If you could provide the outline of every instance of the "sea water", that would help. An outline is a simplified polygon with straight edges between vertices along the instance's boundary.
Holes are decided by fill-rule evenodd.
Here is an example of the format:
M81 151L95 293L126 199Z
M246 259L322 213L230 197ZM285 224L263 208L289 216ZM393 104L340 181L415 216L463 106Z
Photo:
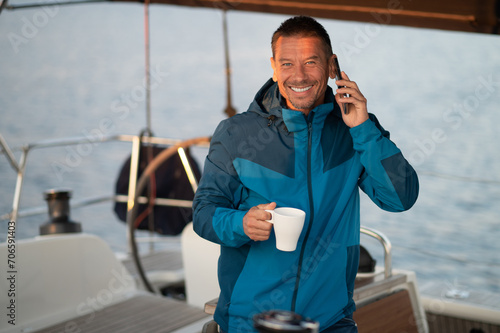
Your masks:
M329 32L342 68L358 86L368 101L369 111L375 114L419 174L420 196L415 206L406 213L384 213L362 194L362 224L384 233L393 243L393 267L416 271L420 286L437 282L466 289L500 292L500 156L498 147L500 115L500 36L385 26L378 24L320 20ZM51 188L72 188L74 201L100 194L112 195L117 175L131 145L122 143L101 144L99 138L113 134L137 134L146 127L145 58L143 8L141 4L95 4L47 7L3 12L0 16L0 133L12 147L43 140L77 136L89 138L87 143L63 148L33 150L30 154L20 208L45 205L42 192ZM153 5L150 9L151 117L154 136L184 138L211 135L223 115L226 104L225 70L221 11L214 9L198 9ZM286 17L278 15L228 12L233 106L240 112L245 111L258 89L272 74L270 63L270 35ZM127 251L124 224L116 220L110 202L83 209L72 209L72 219L82 223L84 231L102 236L117 251ZM8 212L12 204L16 175L5 157L0 155L0 214ZM25 238L37 235L39 226L48 220L46 214L18 219L16 238ZM380 264L383 260L381 247L362 237ZM201 166L207 150L196 148L194 153ZM7 222L1 221L0 238L6 239Z

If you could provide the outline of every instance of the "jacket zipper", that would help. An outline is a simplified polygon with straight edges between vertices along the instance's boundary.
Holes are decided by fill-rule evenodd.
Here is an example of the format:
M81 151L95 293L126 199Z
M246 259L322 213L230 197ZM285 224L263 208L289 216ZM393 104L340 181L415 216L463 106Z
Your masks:
M314 220L314 206L313 202L312 181L312 155L312 121L314 116L314 112L308 122L308 141L307 164L307 182L310 213L308 227L302 243L299 259L297 271L297 276L296 280L293 294L292 298L291 311L295 311L297 297L300 281L303 259L307 241L309 236L312 225L312 221Z

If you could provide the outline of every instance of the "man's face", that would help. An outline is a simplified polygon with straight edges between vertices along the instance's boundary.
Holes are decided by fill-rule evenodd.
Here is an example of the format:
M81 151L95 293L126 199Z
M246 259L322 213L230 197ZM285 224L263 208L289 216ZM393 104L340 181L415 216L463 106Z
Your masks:
M271 64L274 72L273 76L273 80L278 83L280 92L287 102L287 107L293 110L301 111L307 115L312 109L324 102L325 93L327 86L328 78L334 78L334 71L333 56L328 58L324 47L321 41L318 37L307 37L293 36L291 37L281 37L277 40L274 57L271 58Z

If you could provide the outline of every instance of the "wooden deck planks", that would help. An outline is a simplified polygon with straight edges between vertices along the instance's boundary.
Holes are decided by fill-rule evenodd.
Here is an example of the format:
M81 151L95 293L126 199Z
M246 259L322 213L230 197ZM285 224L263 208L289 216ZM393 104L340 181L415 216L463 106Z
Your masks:
M492 324L483 323L475 321L457 318L452 317L439 314L429 313L428 311L427 315L427 319L429 326L429 333L468 333L473 332L496 333L500 333L500 326Z
M108 333L112 332L129 333L144 332L153 333L170 332L188 325L206 317L207 323L211 318L201 309L192 307L180 301L153 295L141 294L130 299L94 312L54 326L38 331L38 333L57 333L69 331L74 332L97 333Z

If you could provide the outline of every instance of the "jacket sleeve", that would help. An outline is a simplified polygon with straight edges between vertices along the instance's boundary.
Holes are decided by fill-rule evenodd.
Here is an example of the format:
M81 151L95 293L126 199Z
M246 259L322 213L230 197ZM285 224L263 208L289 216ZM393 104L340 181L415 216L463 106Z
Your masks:
M359 180L359 186L371 199L375 203L381 208L387 211L398 212L407 210L413 206L417 199L419 190L419 184L417 175L414 169L403 156L400 150L389 138L389 133L383 129L374 115L370 114L370 119L359 125L350 129L351 135L353 139L354 149L359 153L361 163L364 168Z
M206 159L203 174L193 201L193 227L196 233L207 240L226 246L239 247L249 242L250 238L243 231L243 217L247 211L237 210L244 190L233 165L231 156L226 145L236 141L232 137L231 127L226 120L218 126L211 141L209 153Z

